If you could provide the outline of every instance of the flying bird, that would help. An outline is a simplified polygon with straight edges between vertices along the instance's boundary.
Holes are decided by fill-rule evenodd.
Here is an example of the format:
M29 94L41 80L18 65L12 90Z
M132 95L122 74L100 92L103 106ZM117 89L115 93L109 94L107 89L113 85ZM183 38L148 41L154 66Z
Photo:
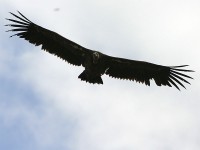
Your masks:
M16 19L6 19L13 23L5 25L13 28L7 31L16 32L15 34L10 37L17 36L24 39L37 46L41 45L41 48L46 51L63 59L69 63L78 66L82 66L86 69L77 77L84 81L95 84L103 84L102 75L105 74L111 77L121 79L125 79L138 82L143 83L150 86L150 80L153 79L158 86L164 86L175 87L179 90L179 86L185 87L183 83L191 84L186 80L187 78L194 79L183 72L194 72L191 70L187 70L183 68L189 65L171 66L164 66L151 63L143 61L131 60L123 58L114 57L106 55L98 51L88 49L70 40L63 37L55 32L51 31L40 26L27 19L23 14L18 11L18 15L10 12Z

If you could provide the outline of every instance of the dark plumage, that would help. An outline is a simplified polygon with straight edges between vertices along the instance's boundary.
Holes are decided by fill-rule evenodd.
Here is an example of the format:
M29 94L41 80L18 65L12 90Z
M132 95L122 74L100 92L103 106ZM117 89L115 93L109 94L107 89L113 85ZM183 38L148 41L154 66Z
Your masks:
M7 31L18 32L10 37L17 36L24 39L37 46L41 45L42 49L63 59L71 64L78 66L82 65L86 69L77 77L89 83L94 83L103 84L101 76L105 74L115 78L123 79L127 79L138 82L144 83L150 87L150 80L153 79L158 86L162 85L171 87L174 86L179 89L178 85L185 87L182 82L190 84L186 79L187 78L193 79L191 77L182 73L183 72L193 72L190 70L180 69L187 66L187 65L168 67L170 66L163 66L150 63L142 61L131 60L109 56L102 53L85 48L65 38L54 32L37 25L32 22L19 12L18 11L19 15L11 14L18 19L17 20L11 19L6 19L14 23L6 25L12 27L12 29Z

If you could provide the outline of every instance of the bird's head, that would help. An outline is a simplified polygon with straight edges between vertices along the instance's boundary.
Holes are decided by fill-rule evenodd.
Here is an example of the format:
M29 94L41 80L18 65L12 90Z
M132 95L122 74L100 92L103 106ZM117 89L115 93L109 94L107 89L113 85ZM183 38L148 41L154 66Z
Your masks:
M98 63L98 61L100 57L100 56L99 52L94 52L92 56L93 58L93 62L94 64Z

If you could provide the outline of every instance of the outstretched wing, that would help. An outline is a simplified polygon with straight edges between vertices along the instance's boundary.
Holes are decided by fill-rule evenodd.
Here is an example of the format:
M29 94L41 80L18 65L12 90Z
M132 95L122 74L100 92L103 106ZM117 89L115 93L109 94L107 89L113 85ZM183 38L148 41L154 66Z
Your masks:
M8 26L13 27L13 29L7 31L18 32L10 37L17 36L21 38L23 38L33 44L37 46L42 45L42 49L63 59L71 64L80 66L82 63L83 58L86 52L90 51L89 50L67 39L52 31L46 29L37 25L29 20L23 15L19 12L18 11L19 15L18 15L11 13L15 18L16 16L16 20L12 19L6 19L12 22L12 24L5 25Z
M191 70L180 69L181 67L185 67L188 65L177 66L171 67L158 65L146 62L140 61L131 60L120 58L112 57L108 56L107 63L107 68L108 68L105 73L106 74L110 76L115 78L126 79L138 82L144 83L149 86L150 86L150 80L153 79L158 86L163 86L161 85L172 87L170 86L174 86L179 90L180 90L178 86L179 85L180 85L185 88L185 87L182 82L184 82L190 84L185 78L188 78L193 79L193 78L189 76L182 73L180 72L194 72Z

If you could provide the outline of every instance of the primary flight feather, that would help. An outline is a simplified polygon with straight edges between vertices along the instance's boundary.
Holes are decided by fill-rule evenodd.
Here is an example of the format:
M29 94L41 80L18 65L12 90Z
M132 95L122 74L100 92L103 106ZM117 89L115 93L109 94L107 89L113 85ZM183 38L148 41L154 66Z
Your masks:
M42 49L63 59L71 64L78 66L82 65L86 69L77 77L83 80L90 83L104 84L101 77L104 73L105 74L115 78L123 79L127 79L138 82L143 83L150 86L150 80L153 79L158 86L162 86L162 85L171 87L175 86L178 90L180 85L185 88L183 82L190 84L186 79L188 78L192 79L193 78L183 73L184 72L192 72L192 70L181 69L188 65L174 66L172 67L159 65L142 61L131 60L127 59L109 56L97 51L95 51L85 48L74 42L69 40L54 32L44 28L32 22L19 12L18 11L19 15L11 13L17 19L6 19L12 22L11 24L5 25L13 28L7 31L17 32L13 36L18 36L24 39L37 46L41 45Z

